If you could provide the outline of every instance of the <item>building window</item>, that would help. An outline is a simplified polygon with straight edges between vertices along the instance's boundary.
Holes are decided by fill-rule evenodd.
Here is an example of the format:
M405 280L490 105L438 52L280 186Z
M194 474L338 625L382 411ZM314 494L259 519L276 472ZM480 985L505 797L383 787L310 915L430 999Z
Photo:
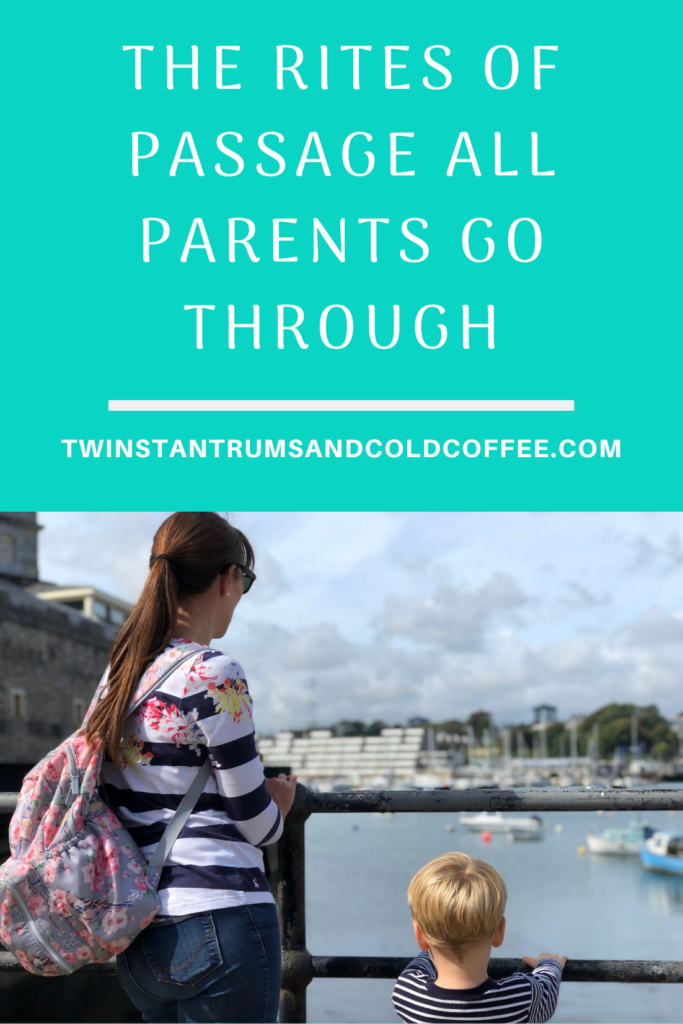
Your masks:
M83 611L84 604L83 600L76 600L74 601L65 601L61 603L70 608L77 610L81 612Z
M126 621L127 616L126 616L125 612L118 608L111 606L109 608L110 615L109 616L111 622L116 625L119 626L123 625Z
M0 562L11 563L15 561L15 541L13 537L0 534Z
M25 691L22 689L11 688L9 691L10 709L10 717L14 719L26 719L26 702Z
M108 606L97 599L93 599L92 605L93 613L99 618L105 622L108 618Z
M73 699L73 724L77 726L81 726L87 710L87 702L83 699Z

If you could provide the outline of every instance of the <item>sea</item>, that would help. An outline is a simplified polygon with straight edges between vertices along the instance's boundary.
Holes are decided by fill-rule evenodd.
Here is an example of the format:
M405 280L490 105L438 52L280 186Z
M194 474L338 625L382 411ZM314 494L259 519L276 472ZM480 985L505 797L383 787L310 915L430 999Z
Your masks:
M547 827L541 840L509 842L505 836L496 835L488 842L458 824L458 814L442 813L397 814L315 814L306 823L306 875L307 947L313 955L413 956L417 953L405 894L411 877L423 864L446 852L456 850L487 860L501 872L508 889L506 938L497 955L511 957L553 952L581 959L683 959L683 878L645 872L638 857L611 857L579 852L587 833L614 827L627 827L634 815L624 812L554 812L541 815ZM683 985L647 985L563 982L554 1021L570 1024L683 1022ZM308 987L308 1020L312 1022L348 1022L371 1024L397 1021L390 999L393 981L318 979ZM642 818L654 828L683 831L683 812L648 812Z

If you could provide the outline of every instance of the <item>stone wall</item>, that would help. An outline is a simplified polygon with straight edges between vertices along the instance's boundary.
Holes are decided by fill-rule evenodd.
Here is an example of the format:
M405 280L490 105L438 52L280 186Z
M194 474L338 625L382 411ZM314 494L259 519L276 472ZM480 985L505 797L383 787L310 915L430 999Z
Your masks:
M37 555L37 543L38 533L41 528L37 523L35 512L0 512L0 534L10 537L14 541L15 549L13 562L0 562L0 577L4 577L21 586L25 586L38 580Z
M87 705L107 664L116 629L110 625L90 620L69 609L44 602L11 583L0 580L0 764L33 764L74 730L74 699L82 700ZM12 690L23 691L25 708L20 718L13 714Z

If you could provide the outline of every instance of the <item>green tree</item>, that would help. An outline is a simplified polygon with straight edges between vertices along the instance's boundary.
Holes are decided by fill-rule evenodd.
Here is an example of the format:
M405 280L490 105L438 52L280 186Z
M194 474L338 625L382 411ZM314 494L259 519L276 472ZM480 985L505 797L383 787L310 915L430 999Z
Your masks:
M492 718L491 714L486 711L478 711L472 713L469 717L467 725L472 726L476 739L482 741L484 729L491 728Z
M454 719L450 719L444 722L440 723L436 726L438 730L457 735L464 735L467 731L467 725L459 720Z
M618 747L629 748L631 744L632 715L637 712L637 728L638 742L643 745L646 755L665 760L674 756L678 748L678 740L668 723L661 715L656 705L638 706L631 704L612 703L597 710L583 720L579 735L579 752L585 755L596 722L599 728L599 757L611 758Z

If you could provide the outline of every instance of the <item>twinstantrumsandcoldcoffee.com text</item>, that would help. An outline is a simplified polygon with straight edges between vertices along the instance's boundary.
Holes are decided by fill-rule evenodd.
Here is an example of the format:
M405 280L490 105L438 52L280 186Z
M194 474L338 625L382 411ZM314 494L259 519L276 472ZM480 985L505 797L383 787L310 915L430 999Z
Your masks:
M548 439L470 438L461 441L453 438L442 439L374 438L318 439L252 438L245 439L62 439L63 451L67 458L88 459L205 458L316 458L320 459L391 458L437 458L498 459L503 458L526 459L621 458L621 439L564 439L553 441Z

